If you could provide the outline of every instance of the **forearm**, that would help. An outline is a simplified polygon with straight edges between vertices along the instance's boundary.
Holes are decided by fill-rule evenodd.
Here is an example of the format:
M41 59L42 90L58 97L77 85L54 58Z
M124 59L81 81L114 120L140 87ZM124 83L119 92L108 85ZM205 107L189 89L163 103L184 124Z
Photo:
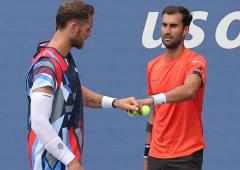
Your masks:
M149 118L149 121L147 122L146 129L146 141L144 155L145 160L148 156L148 153L150 149L150 145L152 140L152 133L153 123L153 119L155 115L155 111L153 107L153 111Z
M96 108L101 108L102 106L102 101L103 95L96 93L92 91L87 88L82 86L83 102L85 107Z
M158 93L160 94L155 94L145 100L145 104L152 105L162 104L167 103L173 103L185 101L190 100L193 98L200 88L202 84L202 80L198 75L192 74L186 78L186 79L183 85L179 86L172 90L166 92Z
M146 135L146 144L150 145L152 140L152 133L151 132L147 132Z
M146 135L146 144L150 144L152 139L152 135L153 121L155 114L155 108L153 105L152 110L153 110L151 115L150 116L147 124L146 131L147 132Z
M185 101L192 99L194 96L195 92L189 88L184 86L180 86L170 91L163 93L156 94L151 96L148 98L144 99L144 104L151 105L155 105L169 103L173 103Z
M192 88L188 87L187 87L183 85L184 86L180 86L172 90L165 93L166 99L166 103L173 103L185 101L189 100L193 98L195 93L194 93Z
M147 170L148 168L147 164L148 156L150 148L150 146L152 139L152 130L153 118L155 114L155 111L153 107L153 113L150 115L149 120L147 123L146 132L146 142L144 152L144 170Z
M147 132L146 138L146 142L144 152L144 157L143 155L144 160L143 164L144 162L144 170L147 170L148 168L147 164L149 151L150 149L150 145L152 137L151 138L152 134L153 133Z
M94 108L117 108L125 110L129 110L138 111L138 104L135 99L134 97L130 97L121 99L114 98L102 95L94 92L85 87L82 87L83 100L84 106Z

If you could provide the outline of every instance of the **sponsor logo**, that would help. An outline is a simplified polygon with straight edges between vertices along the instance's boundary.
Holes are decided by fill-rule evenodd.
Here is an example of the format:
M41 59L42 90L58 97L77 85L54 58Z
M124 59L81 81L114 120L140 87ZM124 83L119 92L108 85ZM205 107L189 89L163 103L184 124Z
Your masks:
M202 62L197 60L193 60L192 63L199 63L203 65L204 66L206 65Z
M58 149L60 150L64 149L62 148L64 147L62 143L59 143L58 145Z
M48 94L44 93L43 94L44 97L52 98L52 96Z

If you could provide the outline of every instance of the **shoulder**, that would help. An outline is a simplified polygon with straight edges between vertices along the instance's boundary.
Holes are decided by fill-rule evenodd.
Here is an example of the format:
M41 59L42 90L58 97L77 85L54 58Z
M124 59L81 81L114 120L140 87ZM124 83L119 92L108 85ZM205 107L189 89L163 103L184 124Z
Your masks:
M48 68L55 72L55 67L52 61L48 58L42 58L38 60L34 65L33 71L34 70L39 69L45 67L43 68Z
M190 63L201 63L205 65L207 64L207 61L204 56L188 49L187 54L188 58L187 56L187 61Z

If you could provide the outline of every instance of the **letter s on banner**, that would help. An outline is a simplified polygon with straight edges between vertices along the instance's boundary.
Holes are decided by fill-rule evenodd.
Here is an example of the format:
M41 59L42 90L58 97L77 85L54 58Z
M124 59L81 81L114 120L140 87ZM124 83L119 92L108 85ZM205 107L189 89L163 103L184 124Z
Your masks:
M238 35L234 40L229 40L227 36L227 32L230 25L234 20L240 20L240 11L235 11L225 16L220 22L217 27L215 35L217 43L223 48L228 49L232 49L240 46L240 32Z
M190 40L185 40L184 43L185 41L185 46L188 48L193 48L198 46L203 42L205 35L203 30L199 27L193 23L194 20L201 19L201 20L205 20L205 21L207 20L208 12L202 11L194 11L193 13L192 11L193 19L193 20L191 23L189 31L189 35L190 34L192 35L192 39Z

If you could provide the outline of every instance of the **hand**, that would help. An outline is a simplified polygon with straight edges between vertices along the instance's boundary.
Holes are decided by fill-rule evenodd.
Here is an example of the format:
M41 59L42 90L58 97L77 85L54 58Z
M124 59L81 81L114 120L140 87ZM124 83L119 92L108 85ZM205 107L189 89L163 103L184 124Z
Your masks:
M151 97L143 99L141 99L137 100L138 103L141 108L142 105L146 105L151 106L154 104L154 99Z
M138 103L134 97L130 97L126 98L120 99L115 100L114 105L117 109L118 108L125 110L129 110L136 111L138 112L139 108L139 104Z
M154 101L152 97L148 97L150 98L140 99L137 100L137 101L139 105L139 108L142 108L143 105L148 105L149 106L153 105ZM142 115L143 115L142 110L143 109L139 109L139 114Z
M67 166L68 168L68 170L84 170L84 168L75 157Z

